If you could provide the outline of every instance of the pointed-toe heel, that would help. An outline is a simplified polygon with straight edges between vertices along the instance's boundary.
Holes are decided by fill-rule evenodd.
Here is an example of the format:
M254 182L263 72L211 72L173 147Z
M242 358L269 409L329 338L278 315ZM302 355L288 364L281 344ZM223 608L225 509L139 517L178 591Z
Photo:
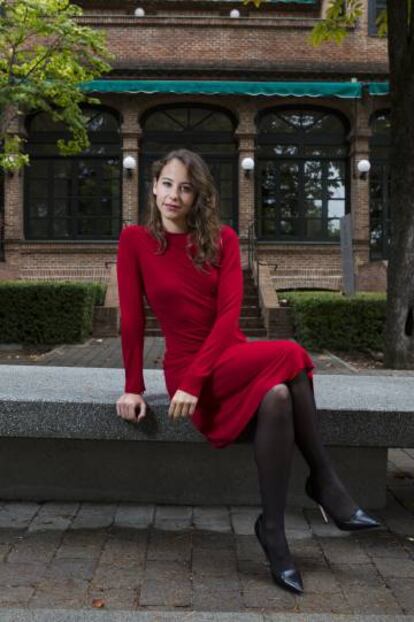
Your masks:
M328 523L328 517L329 515L339 530L347 531L353 531L376 528L381 526L381 523L372 517L359 507L355 511L349 519L343 520L336 517L323 506L317 498L316 496L309 477L308 478L305 487L306 495L318 505L325 523Z
M275 583L284 589L297 594L302 594L304 590L302 580L299 571L293 566L280 570L273 569L271 562L267 546L262 536L261 531L262 519L263 515L260 514L255 523L255 534L259 542L262 547L266 557L269 561L272 577Z

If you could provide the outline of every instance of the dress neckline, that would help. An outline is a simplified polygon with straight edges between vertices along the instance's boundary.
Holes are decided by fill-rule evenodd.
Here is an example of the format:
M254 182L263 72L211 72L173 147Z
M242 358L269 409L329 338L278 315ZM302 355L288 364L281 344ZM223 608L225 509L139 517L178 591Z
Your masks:
M165 230L165 233L170 236L185 236L189 234L189 232L172 232Z

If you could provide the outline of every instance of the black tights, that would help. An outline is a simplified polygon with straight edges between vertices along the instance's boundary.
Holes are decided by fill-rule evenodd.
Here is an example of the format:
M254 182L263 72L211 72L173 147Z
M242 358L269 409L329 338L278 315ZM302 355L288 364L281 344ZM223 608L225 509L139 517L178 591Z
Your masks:
M291 559L284 531L284 517L293 450L295 441L309 466L313 488L324 506L339 518L348 519L356 509L356 505L343 486L337 475L326 450L322 443L317 423L316 408L309 380L307 374L303 371L290 382L276 386L267 392L248 427L250 432L254 429L254 457L258 469L259 485L263 508L263 527L273 565L282 567Z

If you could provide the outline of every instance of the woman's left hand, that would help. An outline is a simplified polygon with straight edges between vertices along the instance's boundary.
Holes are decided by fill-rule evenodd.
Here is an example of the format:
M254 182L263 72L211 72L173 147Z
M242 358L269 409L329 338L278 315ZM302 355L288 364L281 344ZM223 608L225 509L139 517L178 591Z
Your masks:
M190 417L194 414L198 400L198 398L186 392L181 390L177 390L172 399L169 407L168 416L174 420L183 417Z

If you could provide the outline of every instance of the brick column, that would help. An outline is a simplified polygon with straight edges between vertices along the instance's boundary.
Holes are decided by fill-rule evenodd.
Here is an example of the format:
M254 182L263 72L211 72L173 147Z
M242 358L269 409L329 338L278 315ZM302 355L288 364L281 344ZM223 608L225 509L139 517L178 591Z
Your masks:
M371 133L369 126L369 110L367 105L362 101L356 103L356 114L354 120L354 124L349 137L351 145L350 150L351 184L350 192L353 236L354 258L354 263L355 273L357 274L361 265L369 261L369 241L370 235L369 222L370 218L369 211L369 174L365 180L361 179L356 167L359 160L364 159L369 159L369 140Z
M246 157L250 157L255 159L255 129L254 122L255 108L246 106L240 112L238 128L235 133L239 141L239 225L239 235L241 239L247 239L249 224L254 220L255 200L255 170L251 171L247 177L241 167L242 160Z
M7 245L12 242L24 240L24 223L23 219L24 215L23 210L24 166L20 171L12 173L4 173L4 228L5 258L8 262L7 251ZM18 135L22 138L26 138L26 133L24 127L23 120L20 118L14 120L9 127L9 134Z
M137 121L139 111L136 98L129 97L124 100L122 108L123 118L122 129L122 159L127 156L133 156L137 164L130 178L126 173L122 168L122 219L124 224L137 224L138 220L138 194L139 158L139 144L142 131Z

